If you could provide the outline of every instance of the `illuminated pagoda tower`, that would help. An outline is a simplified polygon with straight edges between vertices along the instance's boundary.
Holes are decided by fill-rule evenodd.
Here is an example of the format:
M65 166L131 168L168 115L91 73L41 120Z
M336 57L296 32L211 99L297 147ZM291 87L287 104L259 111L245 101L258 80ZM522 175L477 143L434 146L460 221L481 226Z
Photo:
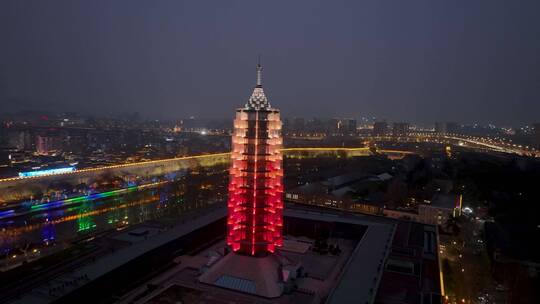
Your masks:
M272 108L262 88L262 67L259 62L256 69L257 73L257 83L250 98L243 108L237 109L234 124L234 133L232 137L232 165L230 171L228 210L228 225L227 243L234 252L254 256L259 256L274 252L276 247L282 246L282 228L283 220L282 215L283 203L282 199L283 189L282 180L283 174L281 148L282 144L280 115L279 110Z
M203 283L269 298L282 296L284 288L282 269L287 262L278 254L274 254L277 247L282 247L283 209L283 190L282 179L283 175L281 150L282 143L280 114L278 110L271 107L264 93L261 82L262 74L262 66L257 64L257 83L250 98L243 108L237 109L234 124L234 132L232 138L232 161L230 173L227 227L227 246L233 250L203 272L198 281Z

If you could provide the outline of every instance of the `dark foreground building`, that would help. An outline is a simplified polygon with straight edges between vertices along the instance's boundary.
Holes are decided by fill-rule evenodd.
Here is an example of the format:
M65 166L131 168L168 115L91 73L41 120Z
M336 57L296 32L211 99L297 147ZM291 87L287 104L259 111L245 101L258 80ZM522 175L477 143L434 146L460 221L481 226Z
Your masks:
M130 291L121 298L120 303L210 303L223 304L232 302L239 303L443 303L438 258L436 226L394 220L372 216L343 214L326 210L289 206L284 212L284 244L269 258L251 260L237 259L238 255L227 251L224 241L219 241L194 254L180 256L175 259L175 265L155 278ZM279 288L280 296L268 296L277 291L273 288ZM228 265L228 269L223 269L223 265Z

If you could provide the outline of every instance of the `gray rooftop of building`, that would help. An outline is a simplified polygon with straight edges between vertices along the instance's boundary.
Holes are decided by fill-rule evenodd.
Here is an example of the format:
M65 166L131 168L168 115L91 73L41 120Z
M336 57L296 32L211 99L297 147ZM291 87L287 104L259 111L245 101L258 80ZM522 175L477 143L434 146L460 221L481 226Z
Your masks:
M385 219L371 216L357 215L351 215L343 216L336 214L323 213L312 211L286 210L284 212L285 216L305 218L322 221L327 221L347 223L351 224L364 225L368 227L359 243L358 243L338 280L334 289L328 298L327 303L373 303L384 268L385 261L390 251L391 245L396 227L395 221Z
M90 282L150 251L172 241L197 229L205 226L226 216L227 208L221 207L195 217L168 230L153 235L146 240L134 243L130 246L122 248L91 263L83 266L71 272L65 273L56 278L52 282L48 282L44 285L40 285L12 303L31 304L49 303ZM55 284L64 285L63 283L72 281L74 278L84 276L89 280L81 282L77 285L72 285L64 288L61 295L52 296L46 291ZM140 231L140 228L135 228L134 231ZM129 235L130 230L125 234ZM127 236L119 237L122 239Z

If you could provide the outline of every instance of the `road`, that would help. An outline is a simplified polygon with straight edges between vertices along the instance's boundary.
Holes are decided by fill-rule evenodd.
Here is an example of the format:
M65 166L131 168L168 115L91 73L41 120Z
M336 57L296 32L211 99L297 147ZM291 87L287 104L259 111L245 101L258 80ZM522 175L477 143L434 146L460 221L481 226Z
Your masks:
M473 215L463 215L457 221L460 232L456 235L441 235L441 244L440 253L442 261L446 294L448 303L504 303L505 296L503 292L497 291L495 289L496 284L492 275L490 263L487 253L482 235L483 224L484 220L477 218Z

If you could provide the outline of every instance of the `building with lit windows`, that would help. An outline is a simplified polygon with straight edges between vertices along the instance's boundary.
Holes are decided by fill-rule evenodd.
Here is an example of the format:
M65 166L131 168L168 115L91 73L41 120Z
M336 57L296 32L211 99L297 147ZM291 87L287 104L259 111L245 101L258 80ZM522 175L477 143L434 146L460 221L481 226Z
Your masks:
M442 122L436 122L435 125L435 133L442 134L448 133L447 132L446 124Z
M346 122L346 133L349 135L356 135L357 129L357 121L354 119L347 119Z
M381 122L375 122L373 125L373 129L372 134L375 136L384 136L388 134L388 126L387 122L383 121L379 121Z
M436 194L432 199L429 204L420 204L418 207L418 216L417 221L427 224L436 225L442 225L447 223L450 218L456 217L461 215L461 210L462 198L460 195L450 194Z
M36 139L36 149L38 154L43 155L49 155L54 153L59 150L59 149L61 145L61 140L59 136L55 134L41 134L43 135L38 135Z
M408 136L409 132L409 124L404 122L396 122L394 123L393 124L392 135L397 137L404 136Z

